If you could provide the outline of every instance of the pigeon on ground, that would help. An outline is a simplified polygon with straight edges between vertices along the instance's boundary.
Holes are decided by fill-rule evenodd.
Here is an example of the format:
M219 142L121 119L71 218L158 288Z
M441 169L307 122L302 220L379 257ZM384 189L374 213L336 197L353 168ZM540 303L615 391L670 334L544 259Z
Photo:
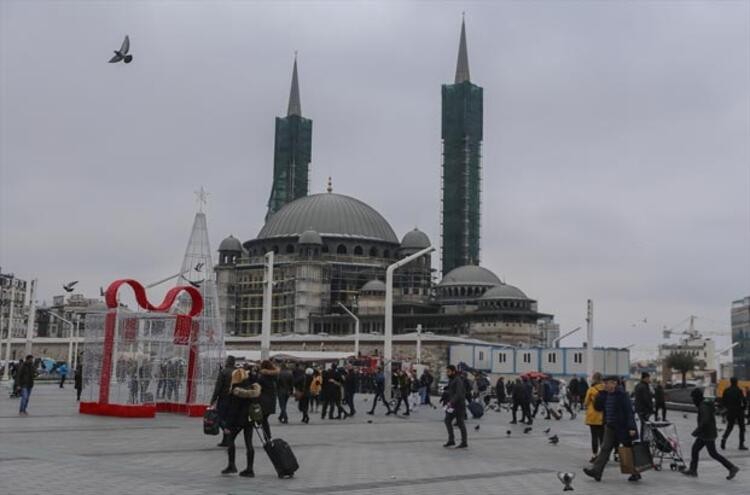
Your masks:
M63 285L63 289L68 293L73 292L74 288L74 286L79 282L77 281L72 281L67 284Z
M510 431L512 430L506 430L506 435L509 436L510 436L512 432Z
M129 36L127 34L124 39L120 49L114 51L115 55L109 60L109 63L116 63L122 61L127 64L131 62L133 58L133 55L128 54L130 46Z
M371 424L374 422L371 420L367 420L368 425L369 424Z
M688 416L685 412L683 415L684 420L685 419L689 418L688 417Z
M546 428L548 429L544 430L544 433L547 434L551 431L551 428Z
M477 424L474 429L476 431L478 431L480 429L480 425L478 424Z
M526 427L523 431L524 434L527 434L531 432L533 428L531 427Z
M572 482L575 477L575 473L568 472L562 473L564 472L558 472L557 475L558 478L565 487L563 491L574 491L572 486Z
M557 435L555 435L549 438L549 443L555 445L556 445L559 443L559 439Z

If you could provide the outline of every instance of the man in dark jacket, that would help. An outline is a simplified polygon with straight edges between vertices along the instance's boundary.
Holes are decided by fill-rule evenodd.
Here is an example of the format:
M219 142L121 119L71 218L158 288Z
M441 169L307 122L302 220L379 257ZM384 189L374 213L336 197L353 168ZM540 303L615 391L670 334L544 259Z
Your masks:
M344 390L344 404L349 408L348 415L352 416L356 413L354 403L354 398L358 385L358 375L356 370L351 365L347 365L346 373L344 377L344 382L343 386Z
M277 391L279 407L279 414L278 418L280 423L287 424L288 422L287 407L288 400L292 393L293 389L294 378L290 369L286 366L282 366L277 379Z
M230 394L232 372L235 370L235 357L230 355L226 357L224 366L219 372L217 376L213 393L211 399L210 404L215 407L222 427L223 432L226 420L229 392ZM224 447L228 446L228 435L224 433L221 441L217 446Z
M446 388L445 417L444 421L448 431L448 440L444 447L455 446L455 438L453 428L453 421L458 426L461 436L461 443L455 448L467 448L467 432L465 424L466 412L466 392L463 379L457 372L455 366L450 365L445 369L449 382Z
M710 456L722 464L729 472L727 479L730 480L734 478L740 469L731 463L717 452L715 445L715 440L718 435L715 416L715 410L713 401L704 399L703 391L696 387L691 393L691 398L693 402L698 409L697 422L698 424L692 435L696 438L692 446L690 468L682 473L687 476L697 477L697 469L700 451L706 446Z
M603 440L598 454L591 468L584 468L584 473L597 481L601 481L601 476L611 454L617 444L628 446L632 444L632 440L637 436L637 431L632 404L628 395L622 388L617 386L618 380L617 376L607 376L605 380L605 387L597 396L594 403L594 409L603 412L605 428ZM637 481L641 478L640 474L632 474L628 481Z
M727 413L727 428L723 435L721 442L721 447L723 451L726 447L726 442L733 429L734 425L737 424L739 428L739 450L747 450L745 443L745 429L744 414L746 398L738 385L738 381L736 377L732 377L730 381L730 386L724 392L721 401Z
M506 399L506 389L504 379L503 377L499 377L495 387L497 389L495 390L498 406L499 406L505 403Z
M517 424L517 411L520 407L522 412L522 417L521 422L523 423L525 419L525 411L523 406L525 391L524 387L520 379L517 379L511 391L512 405L512 419L511 424Z
M382 367L379 367L376 373L373 378L373 385L375 392L374 396L371 410L366 413L373 416L378 400L382 400L387 409L387 415L392 414L389 403L384 396L385 379Z
M394 414L397 414L403 401L406 411L403 416L410 416L409 396L411 392L412 381L408 373L404 370L399 370L396 376L398 387L398 399L394 410Z
M634 391L635 407L636 412L638 415L641 426L641 440L643 440L643 435L645 430L644 426L645 424L653 413L653 398L650 386L650 374L643 371L641 380L636 386Z
M29 399L33 386L34 386L35 372L33 361L33 356L29 353L18 372L17 379L21 397L20 404L19 415L28 415L27 410Z
M430 395L431 390L434 379L432 375L429 370L425 368L420 378L420 387L423 391L422 390L421 400L422 404L432 406L431 402Z

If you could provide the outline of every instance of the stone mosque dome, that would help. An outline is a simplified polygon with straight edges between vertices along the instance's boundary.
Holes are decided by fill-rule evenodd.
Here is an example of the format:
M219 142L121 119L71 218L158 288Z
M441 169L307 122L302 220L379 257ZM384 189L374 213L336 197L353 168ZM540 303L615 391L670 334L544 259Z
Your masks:
M360 200L344 195L327 192L302 197L285 205L270 217L259 233L257 239L265 239L297 237L310 230L314 230L322 237L350 238L399 244L398 239L388 222L374 209Z
M219 246L219 251L240 252L240 254L243 250L241 242L236 238L231 235L222 240Z
M429 238L425 233L415 227L414 229L406 233L403 238L401 242L401 249L411 249L418 250L426 248L430 246L431 242Z
M386 293L386 287L384 282L380 280L375 279L371 280L364 284L360 290L360 293L369 292Z
M476 265L467 265L455 268L445 275L442 280L438 285L439 287L475 285L490 286L502 285L501 281L494 273L487 269Z
M320 236L316 231L312 230L307 230L301 234L298 240L298 244L309 245L321 245L323 244L322 240Z
M486 291L481 297L483 300L506 299L520 299L524 300L529 299L521 290L514 286L505 284L498 285Z

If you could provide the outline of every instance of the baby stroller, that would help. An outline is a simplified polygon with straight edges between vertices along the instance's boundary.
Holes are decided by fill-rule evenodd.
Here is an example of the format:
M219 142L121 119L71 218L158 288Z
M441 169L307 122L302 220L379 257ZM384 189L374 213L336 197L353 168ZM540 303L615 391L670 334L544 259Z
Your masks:
M645 437L649 442L654 464L654 469L658 471L662 469L662 465L665 459L670 460L670 469L673 471L684 471L686 467L676 427L673 423L667 422L652 422L650 421L646 423L646 433Z

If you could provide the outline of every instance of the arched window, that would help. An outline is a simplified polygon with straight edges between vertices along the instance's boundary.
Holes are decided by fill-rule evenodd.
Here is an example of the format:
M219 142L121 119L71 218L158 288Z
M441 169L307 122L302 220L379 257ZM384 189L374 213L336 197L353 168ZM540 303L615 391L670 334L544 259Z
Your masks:
M347 249L345 245L341 244L337 246L337 254L347 254Z
M374 246L370 248L369 252L369 256L372 257L376 257L378 256L378 252L376 247Z
M466 294L466 289L465 287L461 287L460 290L460 296L465 296Z
M354 249L354 254L356 255L360 255L360 256L364 254L364 252L362 247L358 245Z
M291 254L294 253L294 245L290 244L287 244L285 249L287 254Z

